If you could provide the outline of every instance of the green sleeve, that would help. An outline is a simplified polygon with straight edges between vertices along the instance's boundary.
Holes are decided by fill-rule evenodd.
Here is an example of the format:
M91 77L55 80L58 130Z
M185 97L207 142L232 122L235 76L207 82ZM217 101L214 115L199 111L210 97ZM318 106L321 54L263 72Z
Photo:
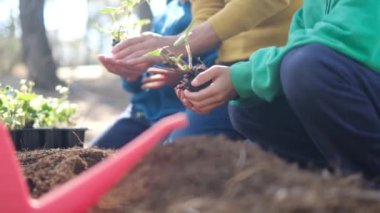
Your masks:
M293 33L287 49L291 49L297 46L304 45L310 43L319 43L330 47L356 60L376 71L380 71L380 62L379 58L380 54L380 42L379 38L380 32L380 7L379 0L368 0L364 1L350 0L340 0L338 1L334 1L334 6L329 10L327 15L324 15L321 20L313 24L313 26L306 30L301 34ZM305 17L304 20L311 17Z
M307 19L316 17L303 17L303 10L298 11L293 18L287 45L283 47L270 47L259 50L253 53L248 61L235 64L231 67L231 79L234 87L240 98L236 101L243 103L252 100L251 103L257 100L269 102L281 93L281 85L279 77L279 68L283 57L293 48L307 44L318 43L328 46L360 62L377 71L380 71L380 46L379 42L380 28L380 5L377 0L355 1L357 0L339 0L329 12L318 19L320 21L313 22Z
M232 83L239 96L239 98L232 101L232 104L244 104L244 105L261 103L264 101L271 101L278 92L280 86L278 72L279 61L285 53L286 47L279 48L275 47L268 47L257 51L251 55L249 61L237 63L231 66L231 72L230 74ZM304 34L304 27L302 19L303 12L301 8L294 14L290 29L290 34Z

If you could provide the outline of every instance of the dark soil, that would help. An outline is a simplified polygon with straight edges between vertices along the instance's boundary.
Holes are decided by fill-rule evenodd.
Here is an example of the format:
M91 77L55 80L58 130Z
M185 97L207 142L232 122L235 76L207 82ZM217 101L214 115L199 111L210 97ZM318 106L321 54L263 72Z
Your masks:
M113 152L112 150L89 149L77 148L73 148L69 149L59 149L41 150L18 152L18 157L24 172L32 197L38 197L55 187L67 181L76 176L83 171L89 168L103 159Z
M190 72L185 73L182 78L178 85L176 87L177 89L186 90L186 89L190 91L191 92L196 92L203 89L207 87L211 84L211 81L209 81L199 86L195 87L191 84L192 80L199 74L207 69L204 64L199 64L195 66L190 71Z
M192 92L195 92L205 88L211 84L211 80L199 86L195 87L191 85L191 81L199 74L207 69L206 65L201 61L199 59L199 63L193 66L192 66L190 70L186 71L184 71L182 67L190 67L188 63L181 59L177 59L177 56L166 48L162 48L160 53L164 64L165 66L174 72L182 73L182 77L178 84L177 84L175 88L178 89L182 90L186 90L186 89ZM172 59L175 58L174 60Z
M201 137L181 140L174 144L157 148L140 164L102 199L91 211L95 213L112 212L173 212L229 212L333 212L380 212L380 194L374 190L368 189L358 176L351 176L345 177L331 174L326 171L304 171L270 154L262 151L254 145L241 142L233 142L220 137ZM37 151L18 153L24 169L31 190L34 197L38 197L53 187L66 181L113 152L109 150L89 149L69 149L65 150Z

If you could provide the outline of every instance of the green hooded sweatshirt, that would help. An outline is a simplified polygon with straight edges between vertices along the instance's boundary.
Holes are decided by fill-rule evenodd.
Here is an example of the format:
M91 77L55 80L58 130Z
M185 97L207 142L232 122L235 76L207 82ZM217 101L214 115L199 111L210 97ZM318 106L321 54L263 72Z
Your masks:
M269 47L258 50L251 55L249 61L237 63L232 65L230 74L233 86L240 97L232 102L232 104L254 105L264 101L270 102L277 96L281 94L282 89L279 74L280 65L283 58L289 51L296 47L308 44L317 43L325 45L355 60L376 72L380 72L380 0L304 0L304 6L294 14L289 33L288 41L286 45L282 47Z

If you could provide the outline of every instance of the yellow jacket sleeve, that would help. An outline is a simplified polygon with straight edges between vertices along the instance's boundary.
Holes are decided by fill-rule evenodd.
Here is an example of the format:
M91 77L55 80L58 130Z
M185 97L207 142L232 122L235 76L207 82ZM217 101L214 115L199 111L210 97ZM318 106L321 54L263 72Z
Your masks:
M228 1L222 0L193 0L193 11L195 16L199 15L199 19L205 21L205 17L209 16L207 20L211 25L218 36L222 41L247 30L251 29L289 6L291 0L232 0ZM224 7L220 5L223 3Z
M192 10L192 15L194 24L197 25L205 21L212 16L222 9L225 5L225 0L191 0Z

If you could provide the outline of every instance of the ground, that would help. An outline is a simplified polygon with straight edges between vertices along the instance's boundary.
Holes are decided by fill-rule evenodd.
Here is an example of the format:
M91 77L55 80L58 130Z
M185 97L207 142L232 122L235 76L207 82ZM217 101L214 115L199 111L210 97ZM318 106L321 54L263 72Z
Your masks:
M126 176L91 209L90 213L196 213L200 212L215 213L245 213L249 212L294 213L310 212L321 213L358 212L374 213L380 211L380 193L367 187L358 176L344 176L334 175L324 170L300 170L296 165L288 163L269 153L264 152L254 145L242 142L233 142L221 137L196 137L180 140L173 144L158 147L133 170L130 174ZM55 187L74 177L106 157L113 154L112 150L86 149L68 149L64 150L48 150L25 152L18 153L32 197L38 197Z
M335 212L380 212L380 192L370 189L359 176L338 176L324 170L320 171L301 170L294 165L277 158L272 154L263 152L257 147L241 142L233 142L220 137L199 137L185 139L171 145L158 147L128 175L90 210L93 213L143 212L166 213L184 213L211 212L219 213L242 212ZM76 70L61 70L67 79L73 79L71 100L78 103L79 116L78 125L89 128L86 141L90 140L104 129L126 106L129 98L121 89L117 77L103 71L98 67L89 67ZM19 152L18 157L22 166L32 197L38 197L57 186L73 178L96 163L113 154L114 150L72 148L64 150L47 150ZM15 73L1 78L1 83L11 83L16 84L22 75Z

